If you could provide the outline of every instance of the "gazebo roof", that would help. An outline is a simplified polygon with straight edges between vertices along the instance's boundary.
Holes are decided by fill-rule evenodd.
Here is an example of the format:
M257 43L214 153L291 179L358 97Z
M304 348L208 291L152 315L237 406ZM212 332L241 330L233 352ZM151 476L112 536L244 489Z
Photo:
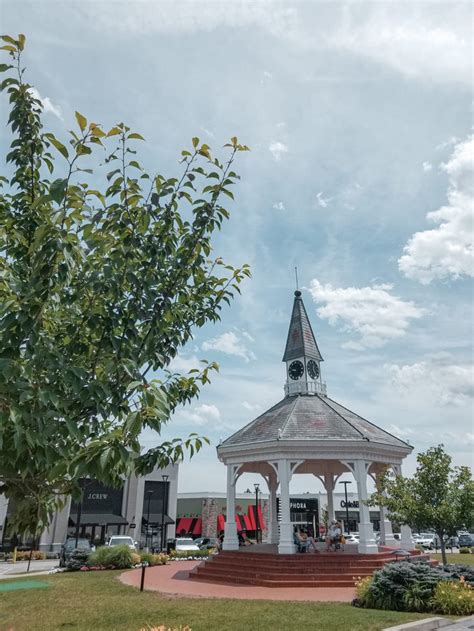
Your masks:
M314 395L303 395L286 397L274 406L223 442L218 448L228 448L265 443L272 441L297 441L320 442L337 440L341 442L348 441L352 443L359 441L363 444L374 443L401 448L411 451L411 446L341 405L326 396Z

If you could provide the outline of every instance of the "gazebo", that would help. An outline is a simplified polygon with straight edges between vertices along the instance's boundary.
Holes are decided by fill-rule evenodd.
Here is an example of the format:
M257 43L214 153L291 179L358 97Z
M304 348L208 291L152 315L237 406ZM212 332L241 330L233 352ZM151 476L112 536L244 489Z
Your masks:
M217 448L218 457L227 467L227 507L223 548L228 551L237 550L239 546L235 516L235 488L238 477L247 472L261 474L267 483L270 494L267 543L278 545L278 554L293 554L295 550L293 530L290 515L290 479L297 474L312 474L322 482L327 493L329 520L334 519L333 493L337 479L344 473L350 472L356 480L359 502L359 554L372 554L378 552L368 507L365 503L368 497L367 484L369 475L374 480L390 467L400 473L402 460L413 450L411 446L329 398L321 373L322 358L300 292L296 290L284 356L287 375L284 398L275 405L221 443ZM393 537L391 524L385 517L381 508L381 542L389 546L401 545ZM402 527L402 547L412 550L411 535L408 527ZM277 489L280 493L280 522L277 515Z

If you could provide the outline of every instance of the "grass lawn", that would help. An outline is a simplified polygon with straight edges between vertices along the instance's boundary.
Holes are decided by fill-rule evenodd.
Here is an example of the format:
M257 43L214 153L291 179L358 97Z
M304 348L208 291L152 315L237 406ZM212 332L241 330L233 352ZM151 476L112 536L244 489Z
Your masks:
M447 558L448 563L451 563L463 565L474 565L474 554L470 554L448 553ZM442 554L435 554L430 552L429 555L431 559L438 560L441 564L442 560Z
M297 631L306 629L326 631L345 629L352 631L372 631L426 617L420 614L357 609L348 604L227 600L213 599L193 599L161 595L155 592L140 593L137 589L125 586L118 581L119 571L106 571L94 573L71 573L37 577L50 583L50 587L46 589L0 592L0 631L51 631L69 629L101 631L137 631L148 625L190 625L193 631L246 631Z

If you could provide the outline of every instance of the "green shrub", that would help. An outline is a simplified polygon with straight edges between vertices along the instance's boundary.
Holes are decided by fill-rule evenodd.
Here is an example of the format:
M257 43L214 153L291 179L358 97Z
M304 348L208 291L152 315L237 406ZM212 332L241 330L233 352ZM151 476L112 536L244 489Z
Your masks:
M154 554L153 554L149 552L141 552L140 555L140 562L144 563L145 562L149 564L150 566L155 565L155 563Z
M133 567L134 563L134 557L135 553L126 545L109 547L105 546L99 548L91 554L88 561L88 565L91 567L100 567L122 569Z
M453 615L466 616L474 614L474 589L462 579L458 581L445 581L438 584L435 588L431 603L433 610L438 613L449 615Z
M154 560L153 565L165 565L167 564L169 560L169 556L163 553L153 554Z
M90 553L86 550L81 549L77 549L72 552L70 558L66 562L65 566L67 570L72 571L77 571L84 567L89 565L89 561Z
M17 551L16 558L17 561L28 561L31 553L31 560L42 560L46 559L46 553L41 551L35 550L32 551L28 550L20 550L22 551Z
M183 551L171 550L171 551L169 556L171 560L176 559L181 559L206 558L211 554L212 550L202 549L204 550L181 550Z
M372 582L367 590L366 603L362 606L399 611L428 611L430 607L430 602L436 586L439 582L450 578L449 574L436 567L420 562L403 562L389 563L374 573Z
M108 563L109 557L109 550L111 549L105 546L101 546L103 547L98 547L95 551L90 554L88 562L88 566L97 566L106 567Z
M133 566L140 564L141 560L140 554L137 553L132 551L132 562Z
M462 547L459 549L459 553L462 554L470 554L471 552L471 548L469 547Z
M355 581L356 598L353 602L354 606L370 608L371 604L370 597L370 589L373 579L372 575L364 578L358 577Z
M471 587L474 587L474 566L470 565L456 564L448 564L440 567L440 569L448 574L450 579L459 579L463 578Z

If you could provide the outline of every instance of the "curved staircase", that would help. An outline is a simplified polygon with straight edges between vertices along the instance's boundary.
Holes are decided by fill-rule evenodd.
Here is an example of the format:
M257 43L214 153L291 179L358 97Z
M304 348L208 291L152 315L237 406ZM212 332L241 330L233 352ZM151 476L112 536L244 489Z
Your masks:
M236 584L269 587L354 587L354 578L368 576L388 562L396 561L390 551L382 551L377 554L365 555L346 553L331 553L282 555L239 551L223 551L217 555L213 555L190 572L188 579L221 584Z

